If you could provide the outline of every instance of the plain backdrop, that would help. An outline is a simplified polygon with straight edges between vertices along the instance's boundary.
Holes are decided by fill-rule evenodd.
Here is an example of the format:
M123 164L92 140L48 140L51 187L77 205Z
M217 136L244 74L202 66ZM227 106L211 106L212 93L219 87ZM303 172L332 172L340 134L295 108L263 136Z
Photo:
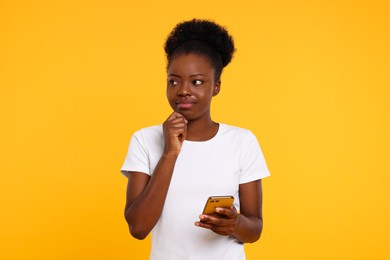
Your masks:
M130 236L123 215L127 180L119 173L131 135L140 128L161 123L172 113L165 97L166 67L163 45L167 35L178 22L194 18L211 19L225 26L234 37L237 49L234 59L222 75L221 93L213 100L212 114L215 121L249 128L257 135L272 175L264 181L264 229L262 237L257 243L245 245L248 259L296 260L317 259L390 259L387 236L390 232L389 145L390 6L388 1L289 1L285 0L265 1L124 1L74 0L42 1L0 0L0 259L147 259L151 240L137 241Z

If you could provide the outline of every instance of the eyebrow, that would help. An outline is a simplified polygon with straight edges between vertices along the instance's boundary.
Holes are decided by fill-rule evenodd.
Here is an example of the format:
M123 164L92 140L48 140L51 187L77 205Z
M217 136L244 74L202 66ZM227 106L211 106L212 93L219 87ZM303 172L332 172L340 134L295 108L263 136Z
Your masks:
M192 77L203 76L204 78L204 74L200 73L196 73L189 76ZM172 73L167 76L173 76L181 78L181 76L173 73Z
M180 76L176 74L172 73L170 74L167 75L169 76L173 76L181 78L180 77Z
M190 77L205 76L201 73L198 73L190 75Z

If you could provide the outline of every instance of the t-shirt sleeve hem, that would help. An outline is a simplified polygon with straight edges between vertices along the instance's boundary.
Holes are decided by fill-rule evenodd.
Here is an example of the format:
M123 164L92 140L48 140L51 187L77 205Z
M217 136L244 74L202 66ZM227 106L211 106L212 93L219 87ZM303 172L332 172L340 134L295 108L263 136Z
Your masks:
M151 176L147 170L143 169L121 169L121 171L122 175L126 177L127 179L129 176L131 171L132 172L140 172L145 174L149 176Z
M239 184L243 184L258 180L263 179L270 176L270 173L265 173L267 174L264 174L260 176L253 176L250 178L241 179L239 183Z

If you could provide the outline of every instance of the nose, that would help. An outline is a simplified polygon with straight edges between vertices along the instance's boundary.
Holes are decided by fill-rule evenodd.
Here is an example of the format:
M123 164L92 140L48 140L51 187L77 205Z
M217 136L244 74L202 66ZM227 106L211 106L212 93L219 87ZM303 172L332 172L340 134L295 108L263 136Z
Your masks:
M183 82L180 87L177 94L179 96L188 96L192 95L191 88L191 84L187 82Z

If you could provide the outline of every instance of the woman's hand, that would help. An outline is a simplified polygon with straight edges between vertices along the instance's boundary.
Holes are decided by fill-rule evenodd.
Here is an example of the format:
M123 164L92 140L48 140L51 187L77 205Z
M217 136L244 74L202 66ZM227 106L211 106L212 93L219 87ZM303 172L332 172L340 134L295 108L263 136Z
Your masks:
M262 210L262 189L261 180L257 180L239 185L240 211L240 215L235 208L227 209L229 208L216 208L216 215L200 215L200 221L195 223L196 226L202 227L213 231L218 234L222 235L233 236L238 241L245 243L253 243L259 239L263 228Z
M230 236L234 236L234 232L235 232L238 220L239 215L237 211L234 207L230 208L221 208L217 207L215 211L218 214L208 215L203 215L203 214L199 216L200 220L201 221L195 222L196 226L212 230L214 232L220 235Z
M176 112L173 112L163 124L164 141L165 143L164 150L164 154L179 154L182 146L183 141L186 139L187 129L187 125L188 121L186 120L184 116Z

